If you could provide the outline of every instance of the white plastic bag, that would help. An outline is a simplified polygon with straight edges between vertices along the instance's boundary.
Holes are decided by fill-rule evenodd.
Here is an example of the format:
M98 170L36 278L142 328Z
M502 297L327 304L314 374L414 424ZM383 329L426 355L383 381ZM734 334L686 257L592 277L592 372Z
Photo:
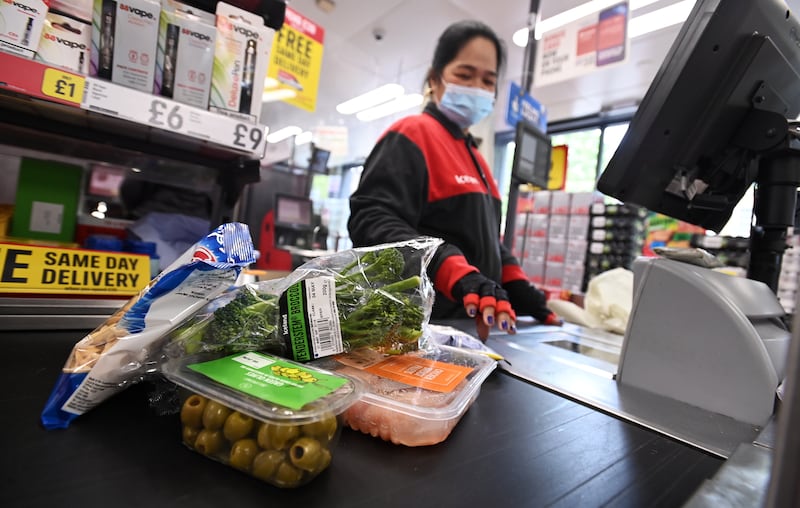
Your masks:
M624 334L631 311L633 296L633 272L624 268L616 268L599 274L590 280L584 302L584 309L573 303L559 300L548 300L548 307L568 322L591 328L603 329L615 333Z

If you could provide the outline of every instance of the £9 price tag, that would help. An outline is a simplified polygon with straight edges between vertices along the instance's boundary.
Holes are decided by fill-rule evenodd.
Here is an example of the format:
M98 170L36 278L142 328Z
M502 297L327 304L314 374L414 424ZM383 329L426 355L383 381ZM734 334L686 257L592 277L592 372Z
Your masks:
M255 124L237 123L234 127L232 134L232 142L234 146L257 154L262 155L264 150L265 134L265 127L261 125Z
M85 83L85 78L81 76L76 75L52 68L46 68L42 79L41 90L44 95L77 105L81 104L83 98Z

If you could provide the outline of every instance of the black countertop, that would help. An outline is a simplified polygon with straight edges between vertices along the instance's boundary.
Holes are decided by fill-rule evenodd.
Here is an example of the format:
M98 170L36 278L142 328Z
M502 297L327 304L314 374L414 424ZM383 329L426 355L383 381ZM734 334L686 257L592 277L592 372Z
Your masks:
M305 486L292 490L279 489L201 456L181 445L178 416L158 416L147 401L154 388L148 381L132 387L76 420L67 431L44 431L38 417L73 343L83 336L80 332L0 332L2 400L3 451L0 469L0 507L66 506L143 507L293 506L298 507L435 507L492 505L513 507L586 506L674 507L683 504L702 483L719 469L721 460L539 388L497 370L485 382L478 398L445 442L434 446L413 448L395 445L348 429L343 431L330 468Z

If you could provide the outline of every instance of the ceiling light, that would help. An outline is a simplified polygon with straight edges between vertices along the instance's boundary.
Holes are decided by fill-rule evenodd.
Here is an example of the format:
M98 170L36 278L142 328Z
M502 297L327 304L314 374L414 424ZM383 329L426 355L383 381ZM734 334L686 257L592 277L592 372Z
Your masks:
M695 0L685 0L649 13L638 16L630 20L628 29L629 37L632 38L677 24L684 22L688 17L695 3Z
M262 95L262 102L270 102L288 99L293 98L297 96L297 91L286 88L284 89L280 89L269 91L265 91Z
M389 101L403 95L404 89L400 84L387 84L341 103L335 109L341 114L347 115L356 113Z
M404 95L393 100L360 112L355 116L360 120L365 121L370 121L396 113L408 109L421 105L423 101L423 95L416 93Z
M314 134L310 131L305 131L295 136L295 145L301 145L306 144L311 142Z
M276 143L293 136L295 136L303 132L301 128L297 126L288 126L274 132L270 133L267 137L267 143Z
M578 6L537 22L535 26L535 39L540 39L542 34L559 28L586 16L590 15L603 9L617 4L620 0L593 0ZM527 45L529 33L528 27L523 27L516 31L512 36L512 40L517 46L524 47ZM659 0L629 0L629 6L630 12L632 12L657 2ZM648 32L643 32L636 35L641 35ZM635 18L631 15L631 21Z

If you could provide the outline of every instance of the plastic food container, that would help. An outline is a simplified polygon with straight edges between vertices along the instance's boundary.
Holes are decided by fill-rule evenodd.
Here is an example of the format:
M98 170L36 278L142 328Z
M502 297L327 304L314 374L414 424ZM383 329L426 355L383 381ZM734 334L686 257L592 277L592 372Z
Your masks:
M236 354L226 357L197 355L169 361L161 369L169 380L186 389L181 408L182 442L192 450L278 487L291 488L305 484L330 466L343 423L342 414L361 394L360 388L353 380L307 365L302 365L274 356L253 352Z
M318 360L311 364L360 380L364 390L360 399L343 413L345 424L355 430L404 446L421 446L437 444L445 440L479 394L482 383L496 367L496 362L487 356L448 346L437 347L381 359L358 358L359 352ZM437 387L428 383L440 377L443 378ZM382 360L390 363L381 366Z

